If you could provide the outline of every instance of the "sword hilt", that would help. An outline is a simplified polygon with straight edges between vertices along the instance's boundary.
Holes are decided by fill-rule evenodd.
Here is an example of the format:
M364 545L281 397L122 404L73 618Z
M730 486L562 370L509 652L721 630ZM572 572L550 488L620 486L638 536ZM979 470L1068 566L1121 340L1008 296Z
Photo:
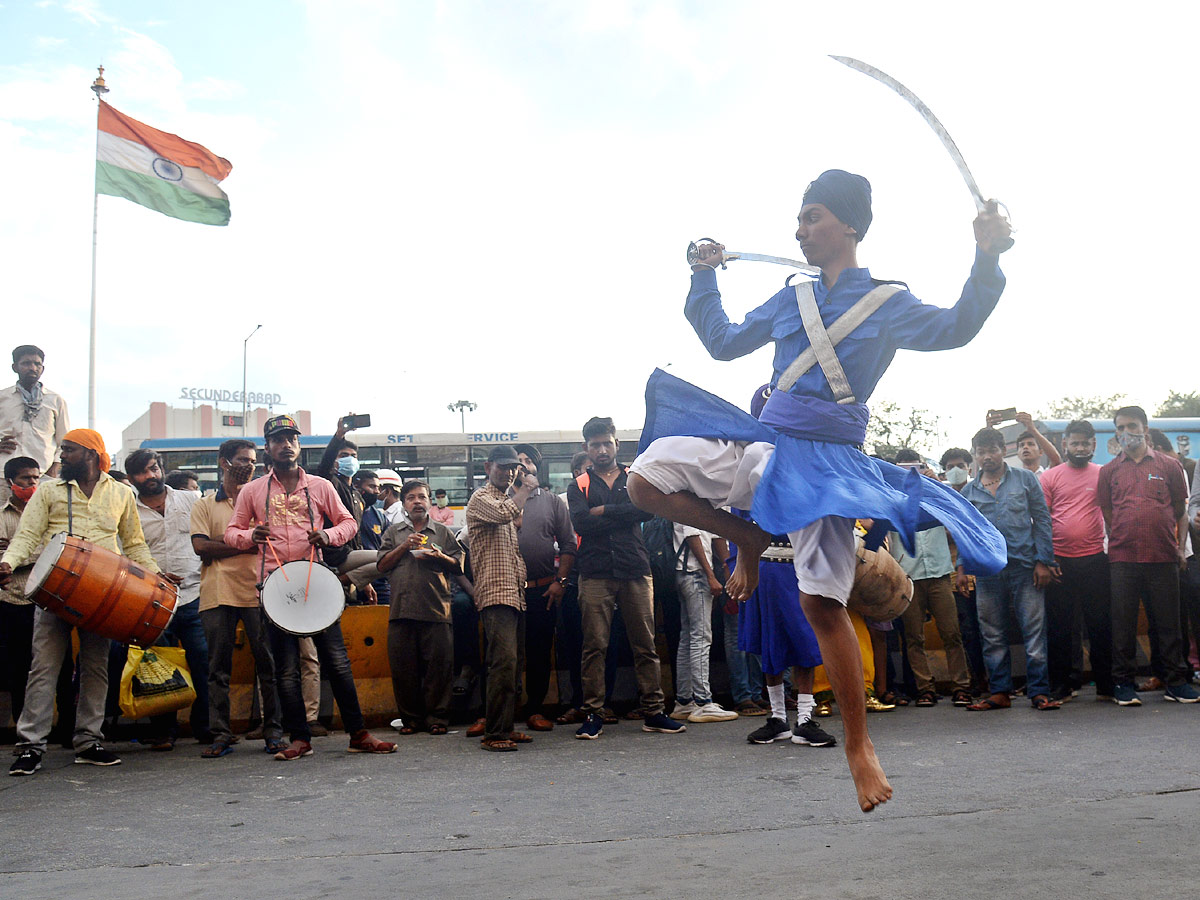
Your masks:
M699 264L712 265L699 257L699 249L697 240L689 243L687 251L687 260L690 267ZM699 239L699 243L704 243L717 244L717 240L707 237L703 237ZM723 255L721 266L722 270L727 269L726 263L728 259L737 257L727 257Z
M1011 231L1011 223L1009 209L1005 204L995 199L991 199L983 202L979 208L981 213L986 212L1001 215L1005 222L1009 224ZM996 240L993 245L998 255L1014 247L1015 240L1010 235ZM1003 213L999 212L1003 207Z

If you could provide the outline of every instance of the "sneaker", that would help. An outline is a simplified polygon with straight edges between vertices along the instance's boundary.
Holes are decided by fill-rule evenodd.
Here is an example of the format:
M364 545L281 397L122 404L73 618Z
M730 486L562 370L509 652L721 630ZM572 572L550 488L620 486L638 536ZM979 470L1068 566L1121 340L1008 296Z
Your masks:
M835 737L824 731L813 719L809 718L802 722L798 722L791 731L791 743L816 747L835 746L837 742Z
M739 717L737 712L726 709L711 701L697 707L687 718L687 722L702 723L734 720ZM678 710L674 715L679 716Z
M1182 703L1195 703L1200 701L1200 694L1189 684L1185 682L1178 685L1168 685L1164 690L1164 700Z
M293 740L289 746L283 750L275 754L273 758L280 761L293 761L302 757L311 756L313 752L311 744L307 741Z
M113 766L121 764L121 760L119 756L96 743L75 754L75 764L87 764L99 766Z
M1141 701L1137 694L1133 684L1128 682L1115 685L1113 691L1113 701L1117 704L1123 706L1130 706L1141 705Z
M671 718L660 712L646 717L643 723L642 730L646 732L665 733L681 733L687 730L684 723Z
M747 738L748 742L755 744L766 744L780 740L787 740L791 733L786 723L777 717L770 717L762 726L749 734Z
M576 739L589 740L593 740L599 738L603 732L603 719L599 714L593 713L589 713L575 734Z
M22 751L9 769L9 776L19 776L34 775L41 767L43 753L35 749L29 748Z
M689 718L699 707L694 700L690 700L684 704L677 703L672 711L672 716L680 720Z

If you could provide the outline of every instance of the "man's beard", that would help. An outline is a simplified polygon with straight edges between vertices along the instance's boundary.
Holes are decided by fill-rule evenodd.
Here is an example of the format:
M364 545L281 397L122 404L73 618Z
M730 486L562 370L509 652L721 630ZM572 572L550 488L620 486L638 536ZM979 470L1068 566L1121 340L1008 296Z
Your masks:
M71 464L63 462L60 466L60 474L63 479L69 481L79 481L87 477L89 470L86 462Z
M158 479L151 478L141 483L136 485L139 495L144 496L157 496L165 493L165 483Z

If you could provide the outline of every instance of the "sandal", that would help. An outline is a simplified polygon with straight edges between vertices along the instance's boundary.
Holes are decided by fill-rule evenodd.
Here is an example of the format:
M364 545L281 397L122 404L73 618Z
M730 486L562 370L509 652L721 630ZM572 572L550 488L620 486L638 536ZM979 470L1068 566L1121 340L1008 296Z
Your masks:
M972 704L973 699L969 691L962 689L957 689L952 696L952 702L954 706L965 707Z
M417 726L407 723L397 730L400 735L412 735L417 733L422 730Z
M514 742L510 740L499 738L489 739L485 738L480 743L481 749L496 752L509 752L516 751L518 748Z
M612 709L608 707L601 708L600 714L604 724L618 724L620 720Z
M583 710L573 707L556 718L557 724L579 724L586 720L586 714Z
M998 693L982 699L975 703L964 707L969 711L988 711L1002 709L1006 709L1011 707L1011 701L1008 695Z
M533 741L533 737L527 734L513 730L509 736L509 740L514 743L530 743Z
M279 753L287 749L288 745L280 738L270 738L265 740L264 751L271 754Z
M439 724L434 724L429 726L428 731L429 735L446 735L448 732L447 726Z
M936 705L938 701L938 697L933 691L923 691L918 696L915 703L916 707L932 707Z
M880 698L881 702L895 706L904 707L908 706L910 702L909 698L903 695L899 695L890 689Z
M1031 699L1031 704L1034 709L1042 711L1055 710L1060 709L1062 705L1059 701L1053 700L1045 694L1038 694Z
M217 739L212 742L211 746L202 751L200 755L204 758L213 759L222 757L234 751L229 740L223 737Z

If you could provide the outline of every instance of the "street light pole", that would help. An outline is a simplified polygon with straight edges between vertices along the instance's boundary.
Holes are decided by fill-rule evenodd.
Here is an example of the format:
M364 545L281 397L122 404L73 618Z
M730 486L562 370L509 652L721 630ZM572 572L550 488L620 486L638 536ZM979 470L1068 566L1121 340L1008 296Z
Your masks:
M465 411L474 411L478 408L478 404L474 402L466 400L460 400L447 405L447 409L452 412L456 410L460 412L460 420L462 432L465 434Z
M248 413L247 394L247 366L248 340L253 337L262 326L260 323L244 340L243 367L243 379L242 402L243 407L242 424L242 436L246 438L247 432L247 425L246 425Z

